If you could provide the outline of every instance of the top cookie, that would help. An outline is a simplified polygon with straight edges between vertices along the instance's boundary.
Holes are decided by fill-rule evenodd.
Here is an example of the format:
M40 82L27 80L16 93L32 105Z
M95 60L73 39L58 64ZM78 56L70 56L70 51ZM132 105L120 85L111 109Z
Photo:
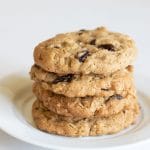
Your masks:
M80 74L78 73L87 74L91 73L98 74L103 74L107 75L116 71L124 68L133 63L137 52L134 41L128 36L123 34L109 31L105 27L101 27L93 30L81 30L76 32L72 32L63 34L59 34L54 37L43 42L36 46L34 52L34 59L35 63L45 70L50 72L54 72L60 74Z

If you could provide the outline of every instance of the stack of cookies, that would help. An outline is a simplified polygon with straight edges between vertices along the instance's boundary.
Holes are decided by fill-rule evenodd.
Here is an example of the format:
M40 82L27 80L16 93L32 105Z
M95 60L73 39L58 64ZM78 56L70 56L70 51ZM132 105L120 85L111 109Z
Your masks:
M36 126L41 130L51 133L67 136L92 136L116 133L126 128L135 123L140 112L133 80L133 68L132 64L136 56L137 50L133 41L129 36L119 33L109 31L103 27L92 30L82 30L58 35L39 44L34 51L34 59L35 63L32 67L30 73L31 79L35 81L33 84L33 91L37 99L33 105L32 113Z

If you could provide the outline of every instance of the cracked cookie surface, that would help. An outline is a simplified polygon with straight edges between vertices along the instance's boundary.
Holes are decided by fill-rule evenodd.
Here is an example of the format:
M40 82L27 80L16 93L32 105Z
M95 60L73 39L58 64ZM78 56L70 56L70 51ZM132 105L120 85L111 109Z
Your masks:
M135 58L137 51L134 41L128 36L120 33L108 31L105 27L101 27L93 30L81 30L76 32L72 32L63 34L59 34L54 37L43 42L36 46L34 52L34 60L36 64L45 70L56 73L61 74L88 74L92 73L97 74L103 74L107 75L124 68L132 64Z

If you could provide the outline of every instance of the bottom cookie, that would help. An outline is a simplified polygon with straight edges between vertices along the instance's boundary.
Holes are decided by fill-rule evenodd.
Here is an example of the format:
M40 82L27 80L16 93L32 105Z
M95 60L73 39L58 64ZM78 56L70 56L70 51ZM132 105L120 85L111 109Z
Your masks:
M86 119L87 118L76 121L72 120L62 119L66 117L64 117L46 109L42 106L42 103L38 100L36 100L33 105L32 112L33 118L37 127L41 130L47 132L56 134L60 135L69 136L94 136L98 135L111 134L116 133L126 128L135 122L138 116L140 111L139 109L139 105L135 103L135 107L131 109L127 109L122 111L119 113L118 114L107 117L96 118Z

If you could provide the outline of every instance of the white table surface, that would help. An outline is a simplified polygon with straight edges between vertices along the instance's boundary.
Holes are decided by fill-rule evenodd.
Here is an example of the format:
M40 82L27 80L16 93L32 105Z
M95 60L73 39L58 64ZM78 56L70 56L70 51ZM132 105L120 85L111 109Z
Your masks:
M24 71L29 72L30 67L33 63L32 55L34 46L39 42L50 37L58 33L68 31L77 30L81 28L92 28L103 25L106 26L112 30L126 33L132 36L135 40L137 44L139 51L139 56L137 61L135 64L135 74L141 74L150 77L150 69L148 69L150 64L150 1L148 0L23 0L25 1L15 0L11 1L7 0L0 0L0 71L0 79L3 80L3 78L17 71ZM45 150L42 148L38 147L25 143L10 136L0 130L0 150L16 150L21 148L23 150ZM137 150L150 148L150 140L137 145L121 148L127 150L132 150L134 147ZM3 86L2 84L0 81L0 85Z

